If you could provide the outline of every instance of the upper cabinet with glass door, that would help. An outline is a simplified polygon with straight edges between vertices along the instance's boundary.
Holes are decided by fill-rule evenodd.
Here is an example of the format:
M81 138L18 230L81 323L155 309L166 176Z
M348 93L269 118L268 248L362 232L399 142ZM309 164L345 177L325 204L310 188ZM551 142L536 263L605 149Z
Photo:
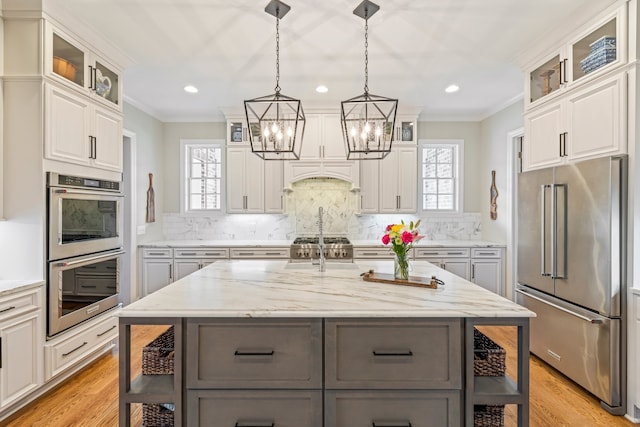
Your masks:
M570 39L555 51L533 65L529 70L528 74L526 103L529 108L566 90L587 82L598 76L626 63L627 55L626 50L627 8L626 3L599 17Z
M56 28L51 24L46 22L46 30L44 68L46 74L57 81L86 93L94 99L120 111L122 110L121 99L121 73L117 68L93 52L89 48L61 30Z

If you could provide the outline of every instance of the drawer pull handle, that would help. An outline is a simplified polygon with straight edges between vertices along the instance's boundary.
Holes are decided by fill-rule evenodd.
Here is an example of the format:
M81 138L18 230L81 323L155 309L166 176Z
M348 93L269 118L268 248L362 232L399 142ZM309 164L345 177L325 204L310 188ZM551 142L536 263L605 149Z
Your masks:
M373 421L372 423L372 427L412 427L412 425L410 421L404 422L379 422Z
M463 252L447 252L448 255L463 255Z
M373 352L372 352L374 356L380 356L385 357L389 356L393 357L402 356L406 357L409 356L413 356L413 354L411 350L401 351L387 351L373 350Z
M234 355L239 356L273 356L274 354L274 350L256 351L247 351L235 350Z
M270 256L274 256L283 255L279 252L266 252L265 255Z
M239 252L238 254L242 256L252 256L255 254L252 252Z
M97 285L81 285L82 288L95 289L97 288Z
M489 256L495 255L495 253L493 252L479 252L478 255L482 255Z
M2 313L12 310L16 308L16 306L11 306L5 309L1 310L0 309L0 313Z
M380 253L374 252L364 252L363 255L368 256L375 256L379 254Z
M275 427L275 423L273 422L263 422L265 423L255 422L248 423L240 422L236 422L234 427Z
M181 255L186 256L194 256L197 254L194 252L184 252L182 253L181 254Z
M219 252L214 252L212 253L208 252L204 254L207 256L219 256L222 254Z
M112 327L108 329L101 333L99 333L98 332L97 337L100 337L106 334L115 328L116 328L116 325L112 325Z
M61 355L64 357L66 357L75 352L81 348L88 344L88 342L83 342L83 344L82 344L68 352Z
M148 255L153 256L168 256L168 254L167 253L159 252L152 252L148 253Z

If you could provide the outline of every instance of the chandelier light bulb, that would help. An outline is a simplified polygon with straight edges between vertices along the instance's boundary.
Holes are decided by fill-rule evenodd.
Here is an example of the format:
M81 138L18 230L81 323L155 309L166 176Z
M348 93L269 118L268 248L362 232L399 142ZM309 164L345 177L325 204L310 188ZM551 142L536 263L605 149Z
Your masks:
M369 133L371 128L370 129L370 125L369 122L366 122L364 127L364 131L367 133Z
M278 131L276 135L276 137L279 141L282 140L283 136L282 132Z
M382 132L379 126L376 126L375 133L375 135L379 137L380 136Z
M278 133L279 129L279 128L276 122L274 122L271 129L274 134Z
M265 127L263 131L263 133L266 139L267 138L268 138L270 134L268 127Z
M367 139L367 135L366 131L363 131L361 134L361 136L362 140L366 140Z
M351 135L352 137L356 137L357 133L357 131L355 127L356 126L352 126L351 131Z
M288 127L287 130L287 136L291 137L292 135L293 137L293 131L291 127Z

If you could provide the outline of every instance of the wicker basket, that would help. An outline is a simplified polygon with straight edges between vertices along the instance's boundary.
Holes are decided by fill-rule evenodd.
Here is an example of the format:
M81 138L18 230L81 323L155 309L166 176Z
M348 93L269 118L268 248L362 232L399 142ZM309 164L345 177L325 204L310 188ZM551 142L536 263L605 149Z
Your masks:
M504 427L504 405L474 405L474 427Z
M506 353L504 349L479 331L474 328L474 376L504 376L506 368L505 361L505 357Z
M174 373L174 330L172 326L142 349L142 373L145 375L165 375Z
M474 372L475 376L504 376L506 369L505 358L506 360L506 353L504 349L481 332L474 328ZM474 427L504 427L504 405L474 405Z
M160 404L143 404L142 409L142 419L144 427L170 427L174 426L174 411L171 410Z

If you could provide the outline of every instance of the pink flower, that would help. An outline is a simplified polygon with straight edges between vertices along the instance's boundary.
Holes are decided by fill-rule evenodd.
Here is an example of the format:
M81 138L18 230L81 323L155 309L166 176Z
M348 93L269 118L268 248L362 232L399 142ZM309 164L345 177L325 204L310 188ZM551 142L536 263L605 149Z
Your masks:
M408 244L412 242L413 242L414 237L412 233L407 231L404 231L401 236L403 243Z
M387 226L385 231L387 231L387 232L391 231L391 230L393 226L393 224L391 224Z
M416 242L424 238L424 235L419 235L417 230L415 230L412 232L413 238L413 242Z
M386 235L383 235L382 239L382 243L386 245L390 242L390 238L388 234L384 234Z

